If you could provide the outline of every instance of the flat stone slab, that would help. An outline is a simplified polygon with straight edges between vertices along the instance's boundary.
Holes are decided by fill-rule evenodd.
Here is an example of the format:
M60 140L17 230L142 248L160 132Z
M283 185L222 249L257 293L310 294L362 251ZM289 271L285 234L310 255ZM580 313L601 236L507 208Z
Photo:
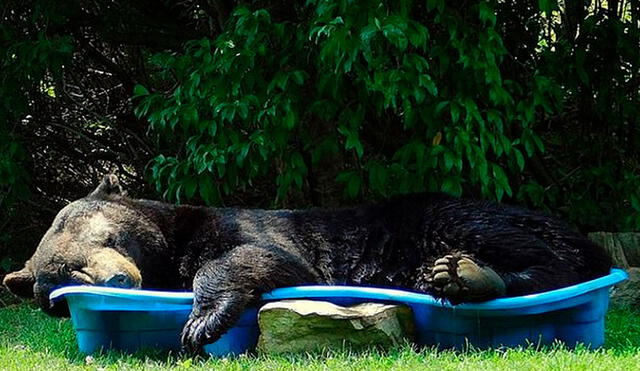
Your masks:
M339 306L325 301L303 300L285 300L266 304L259 311L258 319L260 334L257 348L259 352L272 354L277 353L310 352L326 349L377 347L388 347L413 340L414 334L413 314L410 308L404 305L392 305L376 303L365 303L349 307Z

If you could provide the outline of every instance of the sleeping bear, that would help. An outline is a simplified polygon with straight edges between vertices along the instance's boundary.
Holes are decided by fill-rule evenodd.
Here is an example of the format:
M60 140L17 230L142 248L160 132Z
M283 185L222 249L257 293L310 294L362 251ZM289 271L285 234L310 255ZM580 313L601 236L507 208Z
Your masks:
M35 298L42 309L51 315L69 315L65 304L51 304L48 297L52 290L64 285L81 284L162 289L193 289L195 296L193 309L182 333L182 343L186 350L196 351L204 344L213 342L230 328L245 308L255 304L262 294L278 287L311 284L371 285L402 288L430 294L454 304L527 294L558 288L605 275L609 272L611 261L605 250L557 219L520 208L481 201L454 198L441 194L418 194L401 196L379 203L340 209L268 210L182 206L129 198L124 194L116 176L109 174L91 194L70 204L61 210L24 268L5 277L4 284L15 294Z

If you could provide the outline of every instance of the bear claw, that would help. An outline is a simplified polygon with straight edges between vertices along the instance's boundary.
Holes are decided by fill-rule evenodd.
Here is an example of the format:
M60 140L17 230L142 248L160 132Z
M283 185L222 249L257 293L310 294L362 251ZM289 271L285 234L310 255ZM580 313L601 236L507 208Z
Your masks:
M436 283L444 284L450 281L451 278L448 272L446 271L439 271L434 275L433 280Z

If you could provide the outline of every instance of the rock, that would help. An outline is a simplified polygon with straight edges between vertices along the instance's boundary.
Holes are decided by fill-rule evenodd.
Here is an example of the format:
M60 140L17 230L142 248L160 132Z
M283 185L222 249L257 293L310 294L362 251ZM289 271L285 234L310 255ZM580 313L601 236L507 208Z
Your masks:
M627 233L596 232L588 234L588 237L595 242L603 246L610 254L615 265L621 268L640 267L640 233L635 233L631 232Z
M260 309L258 317L260 332L258 350L263 353L283 353L315 351L325 349L348 347L352 349L375 346L386 347L402 343L407 340L412 340L414 332L413 315L409 307L402 305L391 305L375 303L365 303L349 307L338 306L328 302L307 300L285 300L266 304Z
M633 307L640 305L640 268L633 267L625 269L629 275L629 279L626 281L616 285L611 292L610 298L612 306Z
M629 275L629 279L622 283L615 285L611 292L610 298L612 306L636 306L640 305L640 267L640 237L640 233L626 232L622 233L602 232L595 232L588 235L590 239L604 247L609 253L612 258L614 266L625 269Z

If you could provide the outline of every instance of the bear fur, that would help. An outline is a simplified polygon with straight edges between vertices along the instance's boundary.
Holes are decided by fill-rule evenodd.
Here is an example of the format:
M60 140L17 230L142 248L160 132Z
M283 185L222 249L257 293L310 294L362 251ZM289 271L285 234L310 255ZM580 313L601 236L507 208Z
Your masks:
M419 194L400 196L379 203L344 209L270 210L176 206L155 201L131 199L124 195L115 176L109 174L92 194L70 204L60 211L31 258L22 270L5 276L4 283L11 291L21 296L34 296L42 309L51 314L65 314L66 305L52 306L47 297L53 289L64 285L83 284L164 289L193 289L195 296L193 310L181 336L185 349L196 351L204 344L214 341L231 327L244 309L255 304L261 294L279 287L309 284L341 284L395 287L424 292L457 303L526 294L553 289L606 275L611 267L611 260L603 249L555 218L520 208L481 201L454 198L441 194Z

